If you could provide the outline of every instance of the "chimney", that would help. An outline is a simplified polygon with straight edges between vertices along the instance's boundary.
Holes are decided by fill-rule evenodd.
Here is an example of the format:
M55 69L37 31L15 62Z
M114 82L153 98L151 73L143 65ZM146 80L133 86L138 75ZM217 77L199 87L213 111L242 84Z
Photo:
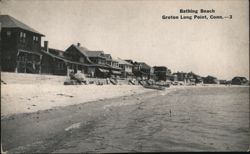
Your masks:
M44 49L47 53L48 51L48 41L44 41Z
M77 46L80 47L80 43L77 43Z

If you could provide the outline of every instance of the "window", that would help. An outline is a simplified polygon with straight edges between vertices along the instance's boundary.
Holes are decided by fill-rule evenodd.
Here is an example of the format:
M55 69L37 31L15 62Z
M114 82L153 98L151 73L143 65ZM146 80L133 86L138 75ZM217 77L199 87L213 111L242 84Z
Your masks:
M7 31L6 33L8 38L12 37L11 36L11 31Z
M21 42L25 43L26 39L26 33L22 32L20 32L20 42Z
M33 36L33 41L35 42L39 40L38 37L39 36Z
M58 70L63 70L64 66L64 63L62 62L58 62L57 65Z

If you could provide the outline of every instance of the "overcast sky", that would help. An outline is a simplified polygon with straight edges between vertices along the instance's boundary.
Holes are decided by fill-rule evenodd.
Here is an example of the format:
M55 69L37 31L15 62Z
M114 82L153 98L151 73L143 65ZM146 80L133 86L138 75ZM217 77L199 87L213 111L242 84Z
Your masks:
M197 0L189 1L159 1L130 1L126 0L120 1L114 1L110 0L100 1L66 0L24 0L20 1L14 0L1 0L0 14L9 14L47 36L42 40L49 40L49 47L64 50L72 44L81 43L81 45L91 50L103 50L104 52L112 54L114 58L119 57L125 59L132 59L138 61L143 61L152 66L157 65L167 66L172 72L179 71L183 71L187 72L192 71L203 76L212 75L222 79L231 79L235 76L246 76L249 80L249 41L248 37L249 33L248 0L202 1ZM215 9L214 15L221 15L225 16L232 15L233 19L215 20L163 20L161 15L180 15L179 9Z

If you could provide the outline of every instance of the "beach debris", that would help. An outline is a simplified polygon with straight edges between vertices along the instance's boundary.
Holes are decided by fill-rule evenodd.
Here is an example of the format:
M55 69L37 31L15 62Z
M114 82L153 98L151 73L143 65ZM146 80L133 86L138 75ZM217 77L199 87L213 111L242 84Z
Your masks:
M34 104L32 104L32 106L37 106Z
M111 84L116 85L118 84L118 81L115 79L112 78L110 79L109 80Z
M89 84L94 84L94 81L89 81Z
M73 97L75 96L64 94L60 93L56 95L58 95L68 97Z
M157 85L143 85L144 88L154 89L159 90L165 90L166 87Z
M170 87L170 83L165 81L161 81L163 80L156 82L155 85L167 87Z
M146 82L142 80L141 81L140 79L139 84L143 86L144 85L146 85Z
M137 80L134 79L130 80L132 79L128 80L129 84L135 85L135 81Z
M71 72L70 72L69 76L70 78L64 82L64 85L80 85L85 84L86 86L87 82L86 78L84 74L80 72L77 72L76 75L73 71Z
M81 124L80 121L79 123L75 123L66 128L65 131L68 131L74 129L80 128Z
M96 85L103 85L104 83L98 80L96 81Z

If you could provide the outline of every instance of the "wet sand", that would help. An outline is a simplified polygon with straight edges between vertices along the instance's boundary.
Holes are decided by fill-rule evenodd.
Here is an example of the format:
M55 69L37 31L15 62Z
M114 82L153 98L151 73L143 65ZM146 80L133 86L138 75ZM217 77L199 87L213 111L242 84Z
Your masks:
M31 113L18 114L3 118L1 121L2 125L2 137L3 149L12 152L71 152L152 152L175 151L246 151L249 146L249 87L186 87L173 90L169 92L155 91L142 94L134 94L130 97L126 96L109 99L105 99L93 102L62 107Z

